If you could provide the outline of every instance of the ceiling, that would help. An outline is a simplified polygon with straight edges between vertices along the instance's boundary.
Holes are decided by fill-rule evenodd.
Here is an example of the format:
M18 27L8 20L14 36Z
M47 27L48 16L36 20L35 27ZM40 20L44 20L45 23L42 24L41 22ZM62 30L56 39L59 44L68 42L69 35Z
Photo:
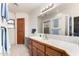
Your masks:
M48 3L16 3L18 4L13 3L9 3L9 10L12 12L24 12L28 13L32 11L33 10L45 5L48 5Z

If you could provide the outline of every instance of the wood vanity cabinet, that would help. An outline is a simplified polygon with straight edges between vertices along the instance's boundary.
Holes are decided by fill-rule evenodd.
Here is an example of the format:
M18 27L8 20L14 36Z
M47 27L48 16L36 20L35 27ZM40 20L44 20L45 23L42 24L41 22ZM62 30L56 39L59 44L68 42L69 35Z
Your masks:
M45 47L43 43L30 39L29 44L29 54L32 56L45 56ZM30 42L31 42L31 43L30 44Z
M40 42L33 40L32 41L32 46L35 51L33 51L33 55L40 56L44 56L45 52L44 54L45 51L45 47L44 44L43 44Z
M29 54L32 56L68 56L68 54L63 50L57 48L44 43L40 42L36 40L30 39L29 44Z
M36 55L41 56L45 56L45 53L39 50L37 52L38 54Z
M65 51L65 50L60 49L56 47L49 45L46 44L46 48L44 49L46 49L45 53L46 51L46 56L69 56Z

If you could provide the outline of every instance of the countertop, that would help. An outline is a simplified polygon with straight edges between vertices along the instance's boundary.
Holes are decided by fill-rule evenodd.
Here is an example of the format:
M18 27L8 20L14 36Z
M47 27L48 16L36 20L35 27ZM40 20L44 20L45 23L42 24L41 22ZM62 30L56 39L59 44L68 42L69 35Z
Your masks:
M79 45L65 41L53 39L51 38L49 38L46 40L36 36L33 36L29 37L35 40L40 41L40 42L45 43L50 45L61 49L66 51L70 56L79 56Z

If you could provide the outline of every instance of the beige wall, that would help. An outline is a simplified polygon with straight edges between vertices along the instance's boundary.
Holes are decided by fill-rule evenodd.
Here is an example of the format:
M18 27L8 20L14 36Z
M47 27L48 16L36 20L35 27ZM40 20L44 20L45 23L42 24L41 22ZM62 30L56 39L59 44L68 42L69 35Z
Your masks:
M65 4L62 6L62 10L59 12L65 13L63 14L67 14L71 16L79 16L79 3L73 3L71 4Z
M15 29L13 27L12 29L8 29L9 33L9 37L10 41L11 44L15 44ZM10 12L9 11L9 15L10 19L14 19L15 21L15 18L14 13Z

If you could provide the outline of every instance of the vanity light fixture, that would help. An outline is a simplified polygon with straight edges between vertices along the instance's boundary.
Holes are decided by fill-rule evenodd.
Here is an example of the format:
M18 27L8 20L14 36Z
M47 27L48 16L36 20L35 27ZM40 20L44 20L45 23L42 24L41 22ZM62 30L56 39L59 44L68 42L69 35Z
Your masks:
M44 12L53 7L55 5L52 3L50 4L45 8L42 9L41 12Z

